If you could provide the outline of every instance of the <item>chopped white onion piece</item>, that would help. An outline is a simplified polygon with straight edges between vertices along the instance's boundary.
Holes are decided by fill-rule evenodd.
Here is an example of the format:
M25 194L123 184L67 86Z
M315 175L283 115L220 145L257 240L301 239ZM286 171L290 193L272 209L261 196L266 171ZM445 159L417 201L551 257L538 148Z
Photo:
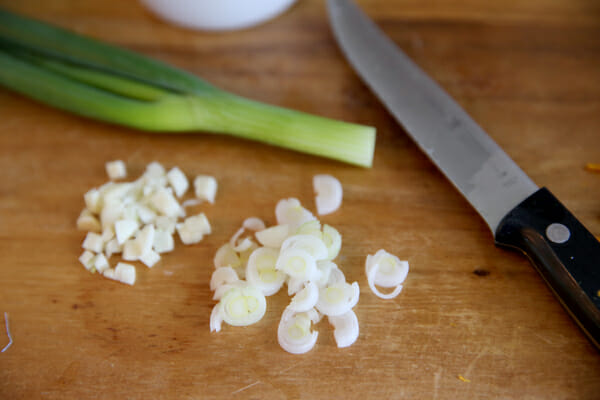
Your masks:
M276 263L276 269L284 272L291 276L291 277L301 279L305 281L316 279L318 273L316 265L316 261L312 255L305 250L292 248L281 252Z
M243 223L243 228L250 230L255 232L264 230L266 227L264 222L260 218L256 217L250 217L246 219L245 219Z
M107 278L119 281L126 284L133 285L136 279L136 274L135 267L132 265L124 263L118 263L115 269L110 268L103 270L103 275Z
M148 207L144 205L140 204L136 204L135 208L137 216L143 224L146 224L153 223L157 217L156 213Z
M83 242L82 247L87 250L91 251L95 253L99 253L102 252L104 245L101 235L93 232L88 232Z
M114 238L116 238L116 235L114 230L112 226L108 226L103 230L101 235L102 237L102 239L105 244L107 243Z
M76 223L79 230L81 230L93 232L97 232L101 231L101 226L100 222L93 214L88 208L83 209L78 218Z
M242 288L232 288L225 293L221 299L223 320L230 325L237 326L246 326L258 322L264 316L266 309L266 300L261 290L251 286L247 286Z
M129 203L124 200L122 201L123 207L124 205L123 210L119 219L132 220L133 220L137 221L138 217L138 214L137 205Z
M230 243L226 243L218 249L215 255L214 260L214 264L215 268L230 266L233 268L238 268L241 264L240 258L239 256Z
M115 221L114 229L118 243L122 245L127 240L131 238L139 229L139 225L137 221L132 219L123 219Z
M100 220L103 230L110 226L113 226L116 221L121 218L124 213L125 209L124 205L119 201L118 200L105 203L101 210L100 215Z
M315 346L318 336L318 331L311 331L311 323L315 323L315 313L306 312L296 313L290 310L286 309L283 314L278 327L278 341L281 347L286 351L293 354L302 354L308 352Z
M273 295L279 291L286 279L286 275L280 271L276 270L275 266L278 258L279 252L273 248L262 247L254 250L249 257L246 268L246 279L249 284L261 290L265 296Z
M239 277L233 268L227 266L225 267L220 267L215 270L211 276L210 287L211 290L214 291L219 287L225 284L233 283L239 281Z
M199 175L194 179L194 183L195 193L196 197L200 199L205 200L213 204L215 200L217 189L217 182L215 178L211 176Z
M176 218L165 216L157 216L154 222L157 229L158 230L162 230L167 232L172 235L175 231L176 227Z
M306 234L302 235L296 235L288 237L281 245L281 253L285 252L291 249L302 249L308 253L316 260L322 260L327 258L328 254L328 249L321 239L315 236Z
M187 199L189 200L185 200L182 204L182 208L183 206L184 208L196 206L202 204L203 201L199 199Z
M116 161L106 162L105 167L109 179L114 180L124 178L128 175L127 174L125 163L121 160L114 160Z
M151 268L159 261L160 261L160 255L156 252L152 250L149 250L140 257L139 260L148 267Z
M122 258L127 261L134 261L138 260L142 255L141 249L138 241L134 239L128 239L122 246Z
M358 320L354 311L350 310L343 314L338 316L327 316L330 323L334 328L334 337L338 347L339 348L347 347L353 344L359 336L359 327Z
M188 218L182 223L177 224L176 228L179 234L181 240L185 245L194 244L200 242L205 234L211 234L211 227L204 213L199 214Z
M407 276L409 269L409 265L407 261L401 261L398 257L393 255L382 249L375 253L375 255L367 257L366 270L367 275L369 275L369 271L375 264L379 264L377 271L373 278L373 282L375 285L387 288L395 287L403 283Z
M392 299L398 296L402 290L403 287L402 284L398 284L391 293L384 294L377 289L375 285L374 281L379 269L379 264L374 264L369 268L367 268L367 281L370 288L375 295L383 299Z
M332 260L336 258L339 253L341 248L342 240L341 236L337 230L329 225L325 224L323 227L322 238L323 243L326 245L328 253L327 258L328 260Z
M316 219L313 214L302 206L298 199L294 198L290 198L286 199L282 199L277 203L275 211L278 224L289 224L294 230L306 222Z
M160 229L156 229L155 231L153 244L152 246L155 251L160 254L172 251L174 248L174 240L172 234L166 231Z
M170 190L163 187L161 187L152 194L150 198L150 203L153 208L157 211L166 216L171 217L176 217L183 214L183 208L179 204L177 200L173 195Z
M177 197L181 197L188 190L189 184L187 179L184 173L177 167L173 167L167 174L167 179L170 185L173 189Z
M352 309L358 302L360 291L357 281L351 285L345 282L327 286L327 287L319 289L319 298L315 308L321 313L328 316L336 316L341 315Z
M255 235L258 241L265 247L280 248L282 244L289 235L290 233L290 226L286 224L276 225L256 232Z
M153 161L146 166L146 169L143 175L147 182L148 181L157 179L162 178L166 175L166 171L165 169L159 162Z
M105 270L109 268L110 268L110 266L107 259L103 253L97 254L94 260L94 266L95 270L101 273Z
M140 258L144 256L149 252L152 251L152 247L154 242L155 230L154 225L151 224L144 226L144 228L138 232L135 238L139 251Z
M309 310L316 306L319 296L319 289L316 284L312 282L308 282L303 289L296 293L288 307L291 310L298 312L304 312Z
M106 243L105 248L105 253L107 258L110 258L113 254L117 254L122 252L123 250L123 246L119 244L116 238L113 238Z
M342 194L343 196L342 186L339 180L330 175L322 174L313 176L313 187L316 194L316 199L315 197L317 212L320 215L326 215L335 212L340 206L342 202Z
M94 187L84 194L84 200L87 209L96 214L100 213L101 209L101 204L100 191Z
M219 332L221 329L222 324L223 320L222 307L221 303L217 303L213 308L210 318L210 331L213 332Z
M89 271L93 271L94 265L95 254L92 252L88 250L84 250L84 251L79 258L79 260L84 267Z
M114 203L116 202L123 203L124 199L133 188L134 190L134 184L125 182L127 183L112 183L111 185L107 185L101 193L102 202L105 206L110 203Z

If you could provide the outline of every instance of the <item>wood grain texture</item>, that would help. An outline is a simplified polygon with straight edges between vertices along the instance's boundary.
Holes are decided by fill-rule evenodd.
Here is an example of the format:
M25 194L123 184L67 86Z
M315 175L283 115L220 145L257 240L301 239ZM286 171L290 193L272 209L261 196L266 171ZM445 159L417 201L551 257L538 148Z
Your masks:
M168 61L235 93L304 111L377 126L378 136L374 167L367 170L223 136L148 134L70 116L0 88L0 312L8 311L15 344L0 356L0 399L203 399L226 398L271 399L597 399L600 392L600 355L586 340L523 256L494 247L487 226L401 130L347 65L331 36L322 1L302 0L278 19L250 30L218 34L187 31L163 24L135 2L0 0L0 5ZM549 187L595 235L600 235L600 175L583 170L585 162L600 162L600 5L595 0L520 0L488 2L471 0L361 0L362 8L469 112L539 185ZM255 215L274 223L273 207L280 198L294 196L314 209L311 179L314 173L332 173L345 187L343 209L322 220L339 228L345 242L338 260L350 281L359 281L362 296L356 310L362 331L358 341L348 349L337 349L328 323L322 322L317 347L301 357L287 354L277 345L276 326L288 299L284 292L269 298L266 317L247 329L225 326L220 334L209 334L209 315L213 303L208 285L215 250L233 234L245 217ZM87 273L78 262L83 234L74 228L85 190L105 182L104 162L123 158L134 177L153 159L191 174L214 174L221 184L216 205L203 207L215 231L197 246L178 246L151 270L138 266L138 282L131 288ZM403 293L395 300L383 301L370 294L363 271L364 257L382 247L410 261L411 269ZM0 347L8 340L0 328Z

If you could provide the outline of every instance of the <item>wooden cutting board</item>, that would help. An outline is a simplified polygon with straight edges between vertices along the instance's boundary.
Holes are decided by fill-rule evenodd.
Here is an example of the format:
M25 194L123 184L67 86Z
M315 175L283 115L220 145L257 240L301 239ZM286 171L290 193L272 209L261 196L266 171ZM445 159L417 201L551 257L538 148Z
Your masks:
M350 69L333 40L321 0L301 0L280 18L254 29L228 33L192 32L172 27L156 19L135 2L1 0L0 5L168 61L235 93L291 108L378 127L378 139L373 169L363 169L225 136L149 134L90 121L43 106L0 88L0 312L8 312L14 344L0 356L0 399L202 399L225 398L282 399L597 399L600 392L600 358L524 257L495 247L488 227L418 149ZM431 75L442 84L539 185L549 187L595 235L600 235L600 174L584 170L585 162L600 162L600 8L594 0L516 0L511 2L364 0L358 4ZM278 346L276 332L280 315L289 300L284 292L269 298L265 319L247 329L225 326L219 334L209 333L209 316L213 303L208 284L215 250L235 232L245 217L257 216L272 224L277 200L294 196L314 211L311 177L317 173L333 173L344 185L344 204L338 212L322 219L340 230L344 244L337 260L349 281L358 281L362 291L357 310L361 336L351 348L336 349L331 327L323 320L316 348L304 355L289 355ZM77 261L84 234L74 228L86 190L105 182L104 162L123 159L135 178L151 160L179 167L189 175L213 174L220 183L216 204L198 207L208 215L215 232L196 246L180 244L151 270L139 264L137 285L130 287L87 273ZM384 248L410 261L410 272L401 296L388 302L378 299L368 289L363 268L366 255ZM0 328L0 347L9 341Z

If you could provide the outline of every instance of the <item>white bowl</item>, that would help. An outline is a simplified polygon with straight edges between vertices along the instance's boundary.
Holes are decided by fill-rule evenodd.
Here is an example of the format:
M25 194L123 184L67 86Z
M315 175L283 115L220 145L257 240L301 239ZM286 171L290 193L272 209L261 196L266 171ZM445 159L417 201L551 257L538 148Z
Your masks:
M246 28L262 23L279 15L291 6L297 0L140 0L143 4L160 17L174 24L188 28L206 30L230 30Z

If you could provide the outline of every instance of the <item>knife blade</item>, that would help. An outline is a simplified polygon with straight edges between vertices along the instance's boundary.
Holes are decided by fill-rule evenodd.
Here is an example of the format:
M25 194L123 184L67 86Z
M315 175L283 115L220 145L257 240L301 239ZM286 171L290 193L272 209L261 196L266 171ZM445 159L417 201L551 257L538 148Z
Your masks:
M328 0L327 7L334 36L345 56L357 73L404 129L483 218L491 230L497 245L519 250L527 256L562 304L596 347L600 350L600 242L545 188L539 188L464 110L432 79L384 34L371 19L350 0Z

